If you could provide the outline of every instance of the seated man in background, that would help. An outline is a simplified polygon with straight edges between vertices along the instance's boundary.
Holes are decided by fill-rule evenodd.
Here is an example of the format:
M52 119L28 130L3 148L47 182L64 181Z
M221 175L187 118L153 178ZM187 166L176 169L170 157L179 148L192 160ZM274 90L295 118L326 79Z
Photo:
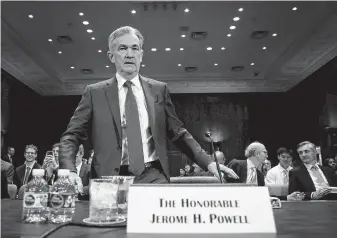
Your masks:
M41 167L36 161L38 149L35 145L31 144L26 146L24 154L25 159L25 163L22 165L16 168L14 175L14 183L17 187L19 189L22 185L26 185L32 178L32 170L35 169L40 169Z
M264 176L261 171L257 169L261 166L264 161L268 158L268 153L264 145L259 142L253 142L246 148L245 153L246 160L241 160L233 159L227 166L232 169L239 177L238 181L230 178L226 177L227 182L233 182L233 183L237 182L250 184L254 184L260 186L265 186L264 180Z
M331 186L336 186L336 181L331 168L325 167L320 166L317 162L316 156L317 154L316 148L314 144L308 141L305 141L298 144L297 149L300 158L303 163L299 168L293 169L289 172L289 193L296 191L304 192L305 194L304 199L307 200L313 199L314 200L323 199L325 200L336 199L336 194L331 194Z
M261 171L264 176L266 176L266 175L271 168L271 164L270 160L266 159L262 164L261 167Z
M279 161L279 164L268 171L266 176L265 179L265 184L268 185L283 185L288 186L289 184L289 171L293 168L290 166L292 159L292 151L289 149L282 147L277 150L277 157Z
M77 175L81 178L83 186L83 194L89 194L89 189L90 175L90 171L91 169L89 165L85 163L83 163L84 148L82 144L81 146L80 144L79 149L76 155L76 165Z
M43 162L42 168L46 170L46 181L50 184L52 184L55 180L56 174L57 176L57 171L59 167L59 161L58 157L59 153L59 143L55 143L52 147L53 155L46 155Z
M293 150L282 147L277 150L277 157L279 161L279 164L268 171L266 176L265 179L265 185L267 185L271 189L275 188L275 189L279 188L280 190L283 189L288 190L289 182L289 171L293 168L291 167L292 157L292 151ZM282 200L302 200L304 197L304 193L302 193L298 191L293 191L290 195L284 196L286 195L276 196ZM271 194L274 190L270 190Z
M325 158L323 162L323 166L329 167L333 169L334 170L336 170L337 168L337 164L334 158L329 156Z
M207 171L207 172L201 169L200 166L199 166L195 163L193 163L192 166L194 169L193 176L212 176L212 177L214 176L211 172Z

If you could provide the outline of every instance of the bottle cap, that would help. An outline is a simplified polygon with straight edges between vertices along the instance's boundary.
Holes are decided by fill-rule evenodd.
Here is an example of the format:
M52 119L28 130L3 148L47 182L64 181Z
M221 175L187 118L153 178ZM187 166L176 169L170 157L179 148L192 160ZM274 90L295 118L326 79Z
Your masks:
M45 172L45 170L43 169L33 169L32 174L34 176L44 176Z
M68 169L59 169L58 172L58 176L69 176L70 172L70 170Z

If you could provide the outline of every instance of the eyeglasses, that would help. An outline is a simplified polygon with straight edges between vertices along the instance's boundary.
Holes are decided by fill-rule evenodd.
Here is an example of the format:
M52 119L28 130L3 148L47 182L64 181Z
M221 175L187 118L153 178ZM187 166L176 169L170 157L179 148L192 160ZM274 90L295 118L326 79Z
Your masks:
M24 152L27 154L36 154L36 152Z

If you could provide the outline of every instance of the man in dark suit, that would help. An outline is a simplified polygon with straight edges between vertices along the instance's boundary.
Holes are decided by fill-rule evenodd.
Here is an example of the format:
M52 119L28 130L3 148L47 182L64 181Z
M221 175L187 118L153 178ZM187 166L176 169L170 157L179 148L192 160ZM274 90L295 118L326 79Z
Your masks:
M7 152L7 154L6 154L1 158L5 161L12 164L14 167L15 168L19 166L18 162L15 157L15 151L14 147L8 147Z
M230 178L225 179L229 182L237 182L249 184L254 184L260 186L265 186L264 180L264 176L258 168L261 166L264 161L268 158L268 154L266 149L264 145L258 142L253 142L246 148L245 153L246 160L240 160L234 159L228 163L228 167L234 170L235 173L239 176L239 180L234 180Z
M25 163L22 165L16 168L14 176L14 183L17 187L18 189L23 185L27 184L32 178L32 170L35 169L39 169L42 167L36 162L37 154L38 150L36 146L31 144L26 146L24 154L25 159Z
M117 73L113 78L99 83L87 86L68 126L60 141L60 168L71 169L70 178L76 183L81 182L76 173L75 159L79 144L90 136L95 153L95 159L92 163L92 177L96 177L108 175L135 175L134 183L168 183L170 178L169 171L169 164L167 154L166 137L170 138L179 149L187 155L190 159L199 164L202 169L207 170L218 176L215 162L200 146L188 131L184 128L182 123L177 117L174 106L171 101L166 83L161 82L139 75L139 70L143 55L142 49L144 38L138 30L130 27L122 27L112 32L109 38L109 47L108 56L111 62L115 64ZM221 164L221 169L236 179L234 172Z
M327 167L323 167L318 164L316 157L317 153L316 148L314 144L308 141L305 141L298 144L297 149L300 158L303 163L297 168L295 168L289 172L289 194L295 191L305 192L304 200L315 200L322 199L326 200L331 199L337 199L336 194L331 194L331 187L336 185L336 179L332 169Z

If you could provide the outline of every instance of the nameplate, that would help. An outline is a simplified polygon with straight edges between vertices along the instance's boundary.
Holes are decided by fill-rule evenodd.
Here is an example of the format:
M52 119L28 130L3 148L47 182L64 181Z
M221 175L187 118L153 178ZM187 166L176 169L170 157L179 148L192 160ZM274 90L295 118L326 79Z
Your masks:
M127 231L128 233L183 234L241 234L254 233L275 234L276 230L273 212L267 187L237 186L226 186L219 184L211 184L187 185L181 184L155 185L135 184L130 186L129 190L128 205Z

